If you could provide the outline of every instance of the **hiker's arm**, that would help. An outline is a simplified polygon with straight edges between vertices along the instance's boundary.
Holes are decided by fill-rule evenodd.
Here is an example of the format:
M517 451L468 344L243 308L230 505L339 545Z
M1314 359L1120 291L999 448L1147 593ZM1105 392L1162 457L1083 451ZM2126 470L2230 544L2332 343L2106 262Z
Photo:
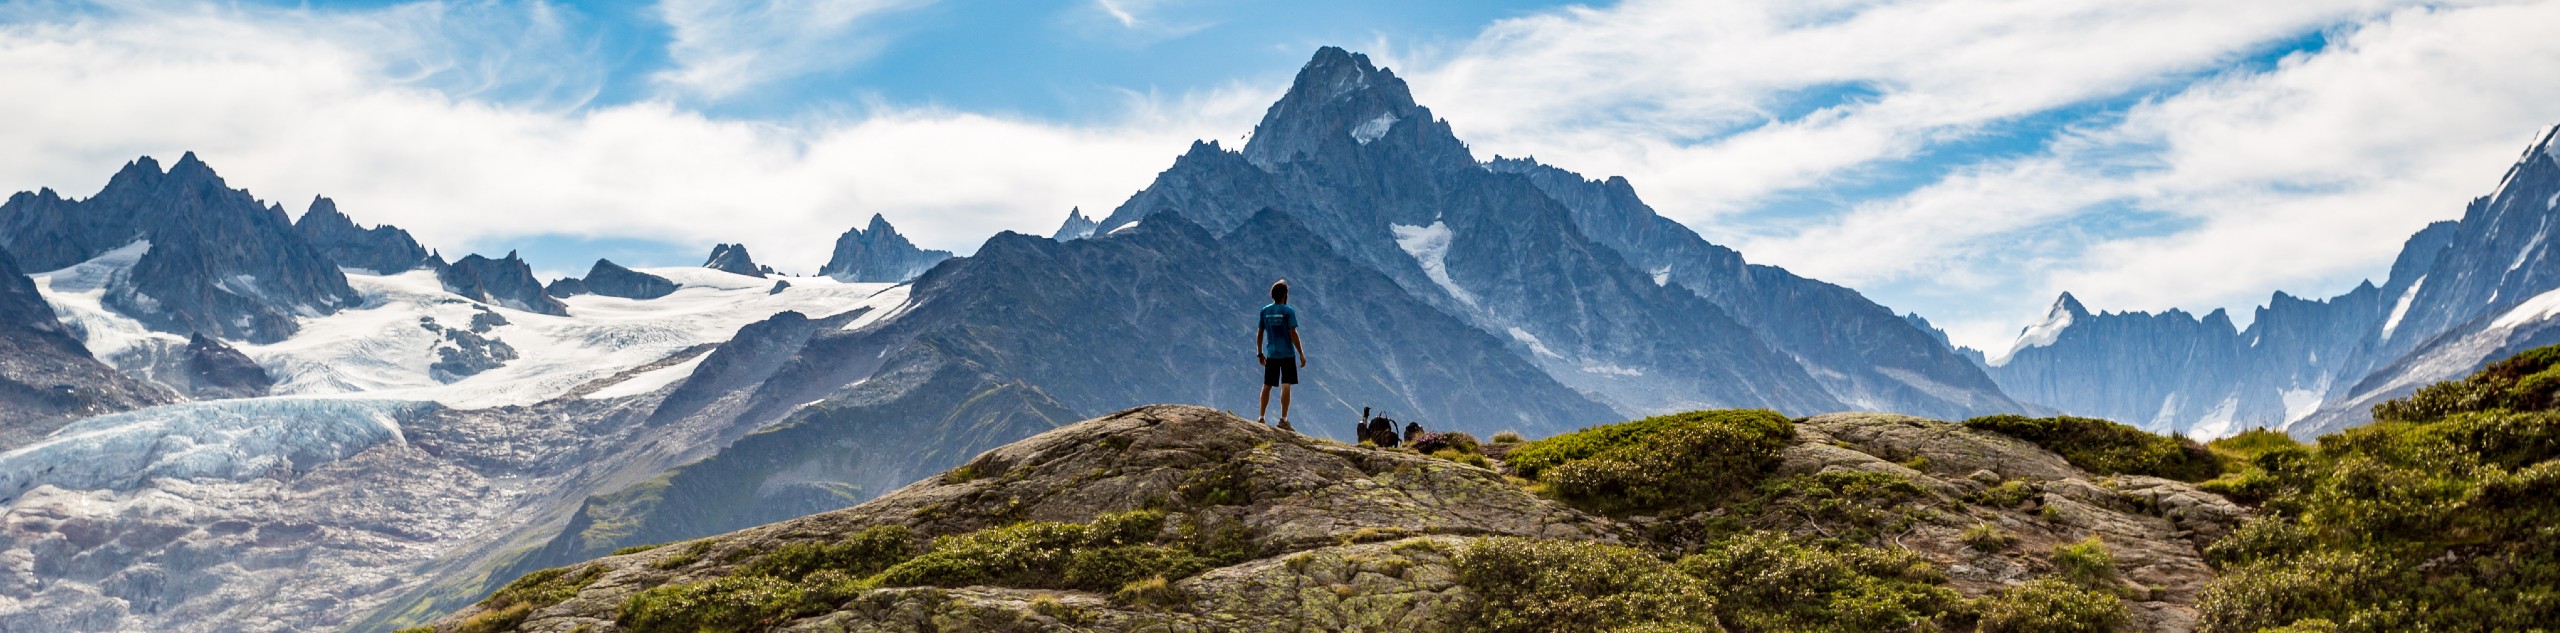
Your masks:
M1264 362L1264 357L1263 353L1265 332L1258 326L1255 330L1255 339L1254 348L1256 352L1257 363Z
M1306 354L1304 351L1303 345L1297 330L1292 328L1289 333L1290 342L1301 367L1306 367Z

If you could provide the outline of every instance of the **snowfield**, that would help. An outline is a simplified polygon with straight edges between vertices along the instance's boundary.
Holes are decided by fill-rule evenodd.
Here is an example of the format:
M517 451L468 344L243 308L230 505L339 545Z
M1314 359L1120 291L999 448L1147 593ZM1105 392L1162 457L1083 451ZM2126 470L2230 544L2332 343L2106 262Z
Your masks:
M787 310L818 318L867 307L874 308L854 325L863 328L895 315L906 300L906 287L881 283L847 283L824 277L792 277L782 292L771 292L776 281L699 268L639 269L682 285L671 295L646 301L585 294L564 299L571 316L553 316L479 303L445 292L432 270L414 270L387 276L347 270L348 281L365 299L361 307L301 320L297 334L268 346L233 343L277 379L274 395L421 401L462 408L526 405L558 397L576 388L657 361L696 345L726 341L741 327ZM147 376L182 355L187 337L148 330L139 322L101 306L108 281L126 273L150 245L140 242L73 267L32 276L63 320L77 330L98 357L121 370ZM445 330L474 331L511 349L517 357L495 368L444 384L433 370L441 348L454 347ZM681 374L659 369L629 378L635 386L605 385L588 397L635 396L681 381L695 364L686 363Z

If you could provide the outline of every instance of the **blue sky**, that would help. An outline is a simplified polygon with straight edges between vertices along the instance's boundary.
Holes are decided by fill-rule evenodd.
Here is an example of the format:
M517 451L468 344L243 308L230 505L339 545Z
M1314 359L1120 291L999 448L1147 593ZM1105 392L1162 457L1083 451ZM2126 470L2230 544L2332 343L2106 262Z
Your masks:
M2058 2L2047 0L1633 0L1613 3L850 0L591 2L23 2L0 6L0 119L24 123L0 128L0 188L89 192L133 155L197 151L233 182L297 211L312 195L329 194L360 221L397 223L446 253L520 251L546 273L578 274L597 256L639 265L695 265L713 242L744 242L764 261L793 272L815 269L835 235L879 212L926 246L966 252L997 230L1047 232L1071 206L1103 213L1143 185L1194 138L1239 139L1316 46L1343 45L1396 68L1483 158L1526 155L1594 177L1626 175L1658 210L1759 261L1856 288L1889 307L1923 313L1969 344L1997 349L2065 289L2098 310L2233 309L2241 321L2274 290L2325 297L2380 273L2407 234L2486 192L2536 130L2559 121L2560 87L2528 70L2560 68L2560 43L2530 26L2560 22L2560 2L2400 2L2389 0Z

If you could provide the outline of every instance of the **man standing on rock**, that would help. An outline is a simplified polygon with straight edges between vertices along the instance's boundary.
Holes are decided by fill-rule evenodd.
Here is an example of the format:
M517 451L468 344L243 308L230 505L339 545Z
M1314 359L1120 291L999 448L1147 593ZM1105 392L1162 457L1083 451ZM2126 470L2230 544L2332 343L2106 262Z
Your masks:
M1268 413L1272 388L1276 386L1281 389L1281 413L1278 427L1284 430L1294 430L1288 420L1292 386L1298 383L1298 369L1306 365L1302 344L1297 333L1298 315L1294 308L1288 305L1289 286L1284 279L1271 285L1270 294L1273 303L1261 309L1256 336L1257 360L1263 370L1263 384L1257 420L1262 421Z

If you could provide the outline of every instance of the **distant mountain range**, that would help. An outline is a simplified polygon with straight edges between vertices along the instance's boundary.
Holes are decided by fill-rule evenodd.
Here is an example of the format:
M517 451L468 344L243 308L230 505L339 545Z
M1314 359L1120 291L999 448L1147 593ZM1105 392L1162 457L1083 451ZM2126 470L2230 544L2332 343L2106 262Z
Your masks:
M2423 385L2468 374L2487 362L2560 339L2551 317L2560 312L2560 262L2554 262L2560 211L2560 153L2554 153L2554 127L2530 144L2491 194L2472 200L2460 220L2434 223L2409 238L2382 285L2367 282L2340 296L2314 301L2277 292L2242 330L2222 310L2200 317L2182 311L2093 314L2066 292L2040 323L2026 328L2012 348L1985 361L1990 376L2010 395L2075 414L2119 420L2154 431L2217 437L2253 428L2277 428L2305 438L2366 422L2372 404L2407 394Z
M1652 210L1624 178L1593 179L1527 159L1475 157L1391 72L1341 48L1320 49L1240 149L1198 141L1142 190L1098 220L1075 208L1052 236L999 233L966 257L918 247L877 214L842 235L820 276L781 276L736 244L716 244L702 266L634 269L599 259L582 277L540 280L517 255L445 257L395 226L365 227L320 197L297 220L225 182L191 153L166 170L144 157L87 200L21 192L0 207L0 431L0 501L13 509L0 558L36 561L0 571L0 630L379 630L444 614L533 569L850 506L1047 428L1140 405L1182 401L1240 413L1254 409L1256 370L1244 338L1272 280L1288 278L1305 317L1310 363L1290 417L1304 433L1342 439L1363 407L1435 429L1544 435L1647 414L1701 408L1769 408L1794 416L1867 409L1942 418L2059 410L2197 432L2228 432L2266 421L2350 425L2354 405L2543 337L2537 299L2560 269L2539 259L2556 179L2546 140L2471 217L2421 232L2388 283L2321 303L2282 297L2244 333L2216 316L2090 314L2069 296L2009 354L1957 349L1918 315L1898 315L1849 289L1754 263Z

